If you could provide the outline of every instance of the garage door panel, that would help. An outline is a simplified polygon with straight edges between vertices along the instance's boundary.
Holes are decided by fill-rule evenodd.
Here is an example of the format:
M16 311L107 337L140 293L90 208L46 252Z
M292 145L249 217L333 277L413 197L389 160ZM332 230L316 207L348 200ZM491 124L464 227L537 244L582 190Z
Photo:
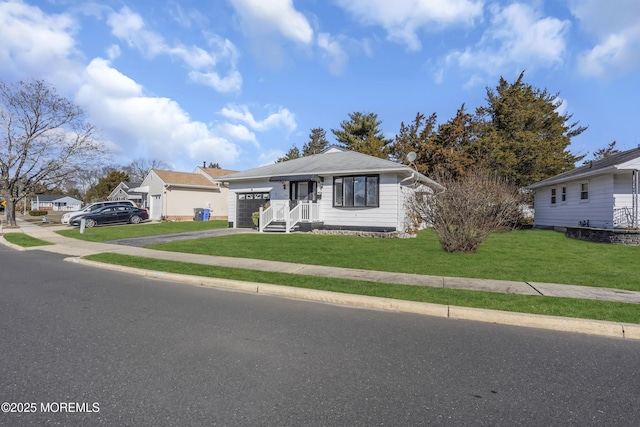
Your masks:
M242 228L250 228L254 227L252 216L253 213L259 211L259 208L269 201L269 193L244 193L237 195L237 217L238 223L237 227Z

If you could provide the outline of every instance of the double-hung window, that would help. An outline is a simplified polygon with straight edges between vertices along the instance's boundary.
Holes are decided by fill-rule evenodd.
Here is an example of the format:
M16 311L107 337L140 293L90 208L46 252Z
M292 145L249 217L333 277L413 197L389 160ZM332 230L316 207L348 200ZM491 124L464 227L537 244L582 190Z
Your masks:
M333 207L379 207L379 175L356 175L354 176L334 177L334 194Z
M556 204L556 195L557 191L556 188L552 188L551 191L551 204L554 205Z
M589 184L588 182L584 182L580 184L580 200L587 201L585 200L589 200Z
M562 186L561 189L561 200L564 204L567 200L567 188L566 186Z

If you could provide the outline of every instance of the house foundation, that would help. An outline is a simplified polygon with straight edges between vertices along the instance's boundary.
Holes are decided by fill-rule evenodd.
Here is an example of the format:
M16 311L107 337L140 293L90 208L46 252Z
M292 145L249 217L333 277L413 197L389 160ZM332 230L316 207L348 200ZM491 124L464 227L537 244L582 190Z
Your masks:
M594 242L627 245L640 246L640 229L606 229L582 227L566 227L565 234L567 237Z

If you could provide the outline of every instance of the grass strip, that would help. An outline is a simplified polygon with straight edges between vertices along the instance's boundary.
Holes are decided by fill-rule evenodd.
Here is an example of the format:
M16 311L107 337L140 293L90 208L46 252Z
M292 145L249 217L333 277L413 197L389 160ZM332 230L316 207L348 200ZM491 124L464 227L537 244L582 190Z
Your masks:
M281 273L231 268L156 259L109 253L102 253L84 257L89 260L150 270L214 278L220 278L312 289L430 303L526 313L631 323L640 323L640 306L636 304L593 300L495 293L392 284Z
M23 233L5 233L4 236L5 240L13 244L24 247L35 247L39 246L52 245L52 243L39 239L35 238Z

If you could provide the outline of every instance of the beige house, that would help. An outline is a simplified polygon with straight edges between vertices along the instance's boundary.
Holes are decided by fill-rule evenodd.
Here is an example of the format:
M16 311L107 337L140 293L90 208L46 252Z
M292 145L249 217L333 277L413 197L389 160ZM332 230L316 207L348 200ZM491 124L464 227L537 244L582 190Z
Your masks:
M228 220L228 189L212 180L212 179L235 172L228 170L198 167L191 173L160 170L152 169L139 186L131 190L142 194L142 206L149 210L150 220L190 221L196 219L196 209L205 209L209 219Z

